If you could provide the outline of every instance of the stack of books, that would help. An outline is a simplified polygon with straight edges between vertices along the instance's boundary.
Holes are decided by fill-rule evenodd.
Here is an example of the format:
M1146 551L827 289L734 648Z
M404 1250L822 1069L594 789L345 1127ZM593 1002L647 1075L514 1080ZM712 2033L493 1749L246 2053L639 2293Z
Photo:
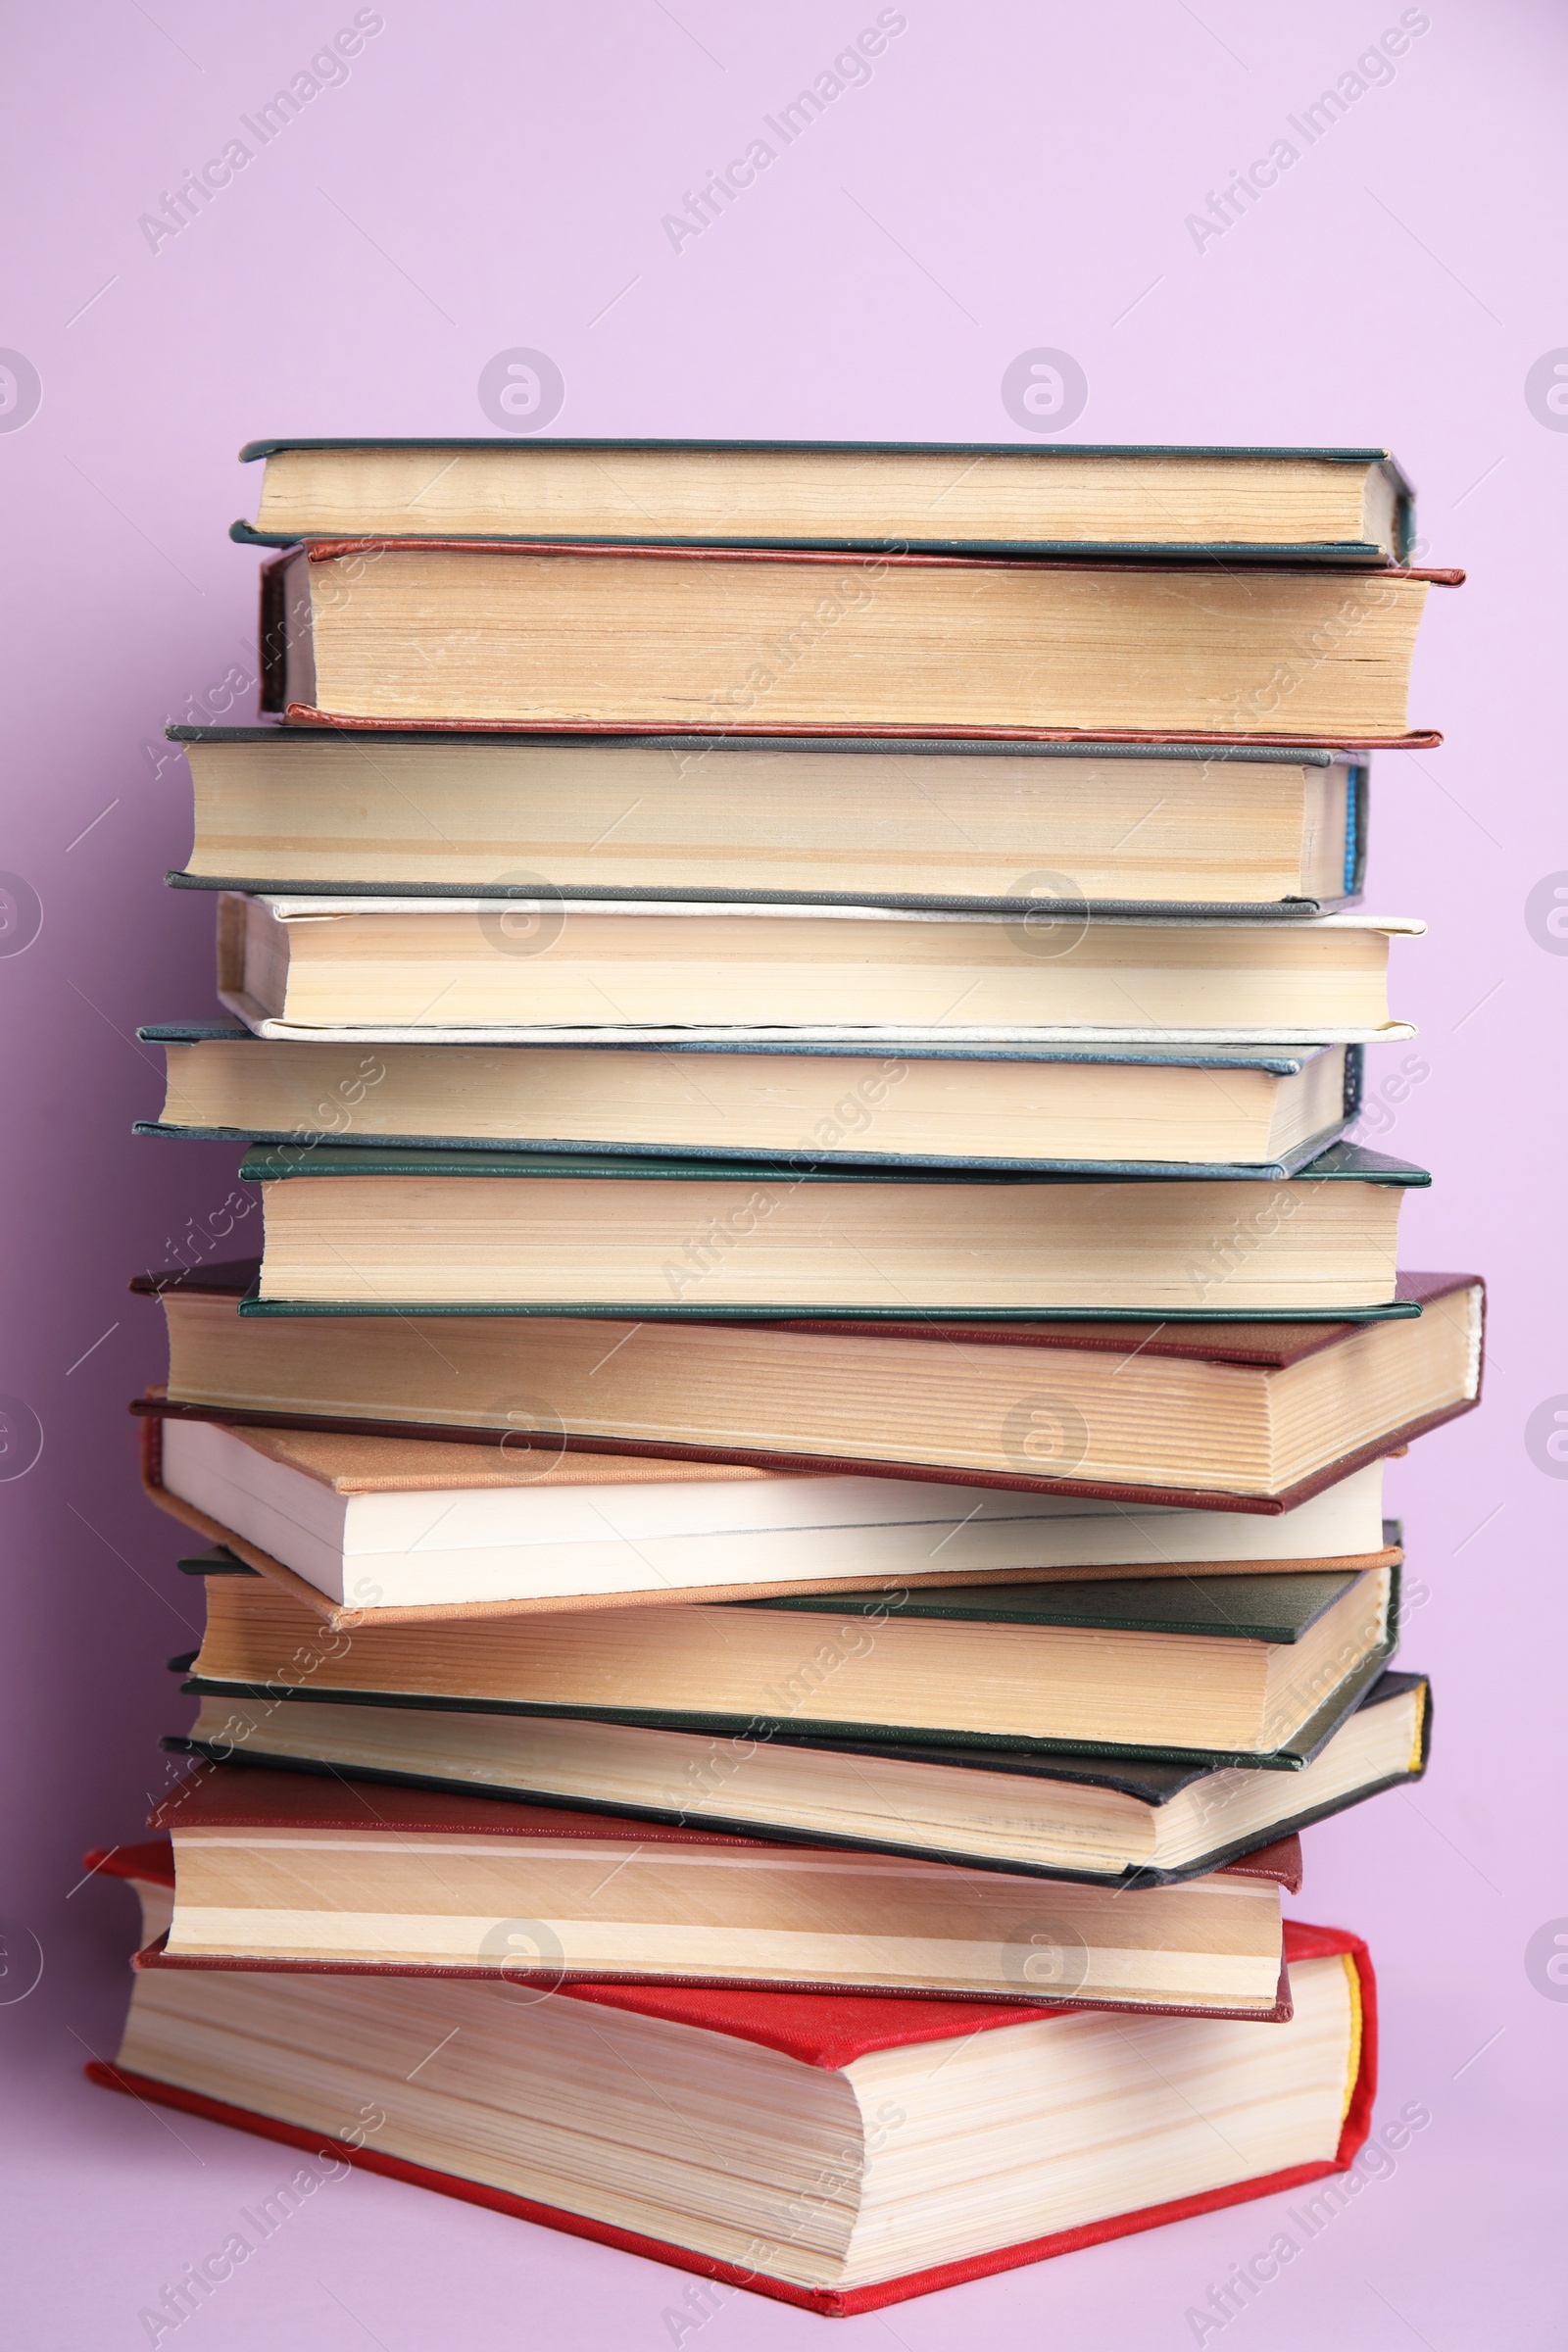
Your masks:
M146 1133L244 1143L239 1184L174 1265L137 1277L168 1317L170 1382L140 1400L147 1491L187 1532L207 1631L176 1668L197 1707L146 1843L97 1860L140 1889L145 1934L114 2085L830 2314L856 2311L1344 2169L1368 2132L1376 2053L1371 1963L1355 1936L1284 1918L1306 1826L1422 1773L1432 1718L1425 1678L1396 1669L1401 1533L1383 1516L1383 1461L1478 1401L1484 1295L1476 1276L1398 1269L1399 1207L1426 1173L1354 1143L1365 1049L1413 1036L1389 1004L1390 954L1420 922L1360 910L1372 747L1408 745L1406 672L1432 572L1409 567L1410 494L1386 452L265 443L263 635L264 723L174 728L195 782L195 848L173 886L216 894L220 1022L162 1026L168 1099Z

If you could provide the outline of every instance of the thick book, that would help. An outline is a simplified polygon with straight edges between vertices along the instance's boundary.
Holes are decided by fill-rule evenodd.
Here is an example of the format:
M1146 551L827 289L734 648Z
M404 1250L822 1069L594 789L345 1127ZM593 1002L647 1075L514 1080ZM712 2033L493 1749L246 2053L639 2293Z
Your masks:
M812 1471L835 1469L980 1487L1009 1487L1182 1508L1280 1513L1477 1404L1483 1373L1484 1285L1474 1274L1405 1272L1398 1281L1402 1316L1363 1323L1084 1319L1024 1323L744 1321L460 1315L442 1318L435 1346L422 1316L244 1316L235 1311L255 1286L256 1260L217 1261L220 1241L205 1228L191 1239L197 1262L133 1278L132 1290L162 1300L172 1348L169 1390L131 1405L138 1414L445 1439L456 1436L547 1460L573 1449ZM239 1190L212 1225L232 1236L253 1210L253 1197Z
M1143 1315L1247 1312L1340 1314L1396 1307L1396 1232L1405 1191L1431 1183L1423 1169L1342 1142L1289 1179L1080 1177L1052 1172L760 1165L677 1158L264 1146L246 1152L239 1175L262 1190L264 1241L259 1296L245 1311L589 1311L658 1315L759 1314L1081 1314L1108 1308Z
M1390 1011L1387 977L1392 940L1424 930L1414 918L1334 914L1286 923L1246 917L1090 918L1077 903L1048 894L1005 913L963 914L906 908L620 901L565 903L531 886L504 906L487 899L219 897L218 994L229 1010L264 1037L494 1044L555 1031L606 1035L689 1029L723 1032L741 1048L755 1032L877 1049L946 1038L956 1043L1318 1044L1401 1039L1414 1034Z
M307 721L563 731L1031 737L1300 742L1353 749L1432 741L1410 730L1406 708L1414 642L1430 585L1459 585L1462 572L1397 568L1350 577L1326 569L1155 564L898 554L853 559L812 552L388 538L319 540L268 565L262 592L263 709Z
M788 1731L830 1739L992 1747L1027 1755L1082 1750L1288 1770L1312 1757L1375 1681L1395 1649L1398 1617L1398 1568L947 1587L426 1622L417 1629L359 1622L327 1642L318 1618L269 1578L217 1576L207 1581L207 1623L195 1669L201 1679L258 1690L292 1688L532 1714L650 1725L746 1740ZM294 1663L302 1651L316 1662L308 1675Z
M379 1044L298 1036L261 1041L247 1028L199 1023L143 1025L137 1038L164 1050L167 1088L160 1118L137 1123L135 1133L187 1139L533 1152L587 1151L636 1157L677 1152L688 1158L773 1160L799 1154L821 1166L906 1164L1165 1174L1291 1175L1341 1137L1362 1109L1362 1046L1189 1048L988 1046L936 1041L889 1050L678 1031L607 1040L538 1035L526 1045Z
M1368 763L1323 750L844 739L409 734L272 724L239 726L172 724L165 732L185 752L194 789L194 840L188 867L168 877L175 887L294 893L516 896L519 874L563 897L876 904L1016 912L1020 898L1054 889L1098 913L1157 905L1197 911L1270 911L1283 920L1323 910L1360 893L1368 831Z
M200 1765L156 1806L147 1826L172 1838L177 1883L168 1937L141 1964L480 1977L545 1994L573 1980L828 1991L1105 2007L1281 2022L1292 2010L1282 1945L1281 1886L1300 1886L1300 1847L1289 1838L1182 1885L1134 1890L1026 1879L825 1845L808 1847L472 1795L232 1765Z
M257 524L235 523L239 541L280 546L315 537L412 535L821 548L1203 557L1376 565L1405 560L1414 541L1413 491L1387 449L1345 449L709 440L491 439L252 440L240 460L265 462ZM1035 390L1054 390L1043 366Z
M445 1617L763 1596L803 1592L1093 1577L1184 1577L1202 1569L1264 1573L1391 1565L1398 1546L1381 1519L1382 1463L1376 1462L1277 1519L997 1490L989 1493L883 1478L790 1473L576 1451L543 1454L525 1449L174 1418L143 1421L143 1485L150 1498L242 1567L267 1576L331 1624L425 1622Z
M1376 2085L1376 1993L1369 1957L1359 1938L1289 1920L1283 1925L1295 2014L1263 2033L1250 2023L1032 2009L1022 2005L565 1983L547 2000L510 1984L189 1969L138 1970L118 2063L85 2069L97 2083L301 2149L318 2163L349 2164L829 2316L848 2316L1254 2197L1301 2188L1350 2164L1367 2136ZM145 1944L166 1928L174 1875L167 1841L88 1854L87 1868L130 1882L142 1899Z
M310 1682L259 1687L193 1674L180 1689L200 1703L189 1731L161 1742L172 1753L473 1793L791 1841L819 1842L989 1869L1128 1886L1179 1884L1424 1774L1430 1749L1432 1702L1425 1677L1384 1670L1312 1757L1291 1756L1282 1771L1075 1750L1042 1754L974 1746L822 1738L785 1724L736 1740L691 1730L464 1705L432 1697L316 1690Z

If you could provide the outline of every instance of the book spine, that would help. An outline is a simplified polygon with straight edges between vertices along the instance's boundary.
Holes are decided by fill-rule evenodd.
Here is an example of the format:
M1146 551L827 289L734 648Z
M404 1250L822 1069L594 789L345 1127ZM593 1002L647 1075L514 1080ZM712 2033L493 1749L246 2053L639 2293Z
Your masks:
M1346 897L1359 897L1364 886L1368 838L1370 764L1364 760L1352 763L1348 777L1345 892Z
M260 575L259 650L260 687L258 710L264 713L280 714L287 705L287 637L286 612L288 558L284 557L264 565Z

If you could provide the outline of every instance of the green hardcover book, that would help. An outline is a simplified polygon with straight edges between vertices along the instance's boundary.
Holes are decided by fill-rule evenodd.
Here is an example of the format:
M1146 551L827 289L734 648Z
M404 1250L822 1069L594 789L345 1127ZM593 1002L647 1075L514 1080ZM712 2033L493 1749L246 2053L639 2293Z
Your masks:
M196 1677L181 1686L200 1705L189 1732L162 1741L169 1752L516 1799L797 1842L817 1840L978 1868L1134 1886L1169 1884L1208 1871L1424 1773L1430 1744L1431 1695L1425 1677L1384 1671L1312 1757L1281 1772L1069 1750L1039 1754L988 1747L810 1736L791 1726L736 1738L652 1725L509 1712L365 1693L248 1690ZM204 1555L204 1575L248 1574L240 1562Z
M1396 1310L1396 1229L1404 1190L1431 1182L1424 1170L1341 1143L1285 1183L1237 1178L1083 1179L1050 1174L732 1164L659 1157L278 1147L248 1152L240 1175L263 1188L265 1240L257 1311L624 1313L696 1315L1086 1315L1362 1314Z
M1343 904L1360 893L1368 829L1369 764L1322 749L768 736L739 742L693 736L416 732L271 724L168 726L189 764L196 819L189 866L167 877L175 888L281 895L514 897L559 891L561 902L632 900L986 909L1020 915L1045 947L1054 900L1065 917L1148 909L1299 919Z
M540 1035L525 1045L408 1041L369 1048L340 1039L264 1039L231 1024L144 1025L137 1039L164 1049L168 1079L162 1117L136 1123L137 1135L301 1146L601 1153L631 1160L676 1152L689 1159L772 1162L793 1152L816 1165L990 1167L1065 1172L1285 1178L1317 1157L1356 1119L1363 1098L1363 1048L1353 1044L1291 1049L908 1045L887 1052L756 1035L743 1041L689 1033L610 1041Z
M1067 1749L1293 1771L1314 1756L1387 1665L1396 1640L1398 1570L1393 1565L1368 1570L944 1588L723 1603L606 1608L426 1623L414 1640L403 1627L364 1625L326 1637L319 1616L270 1578L221 1575L207 1583L207 1630L194 1669L206 1684L284 1691L305 1684L320 1697L372 1694L394 1702L585 1718L753 1740L776 1735L982 1747L1041 1756Z
M258 524L235 523L235 539L280 547L301 539L382 535L848 549L903 548L949 553L1175 556L1378 565L1406 560L1413 541L1413 490L1387 449L1113 446L1059 443L966 444L534 438L387 440L259 439L243 447L241 462L265 461ZM1056 391L1040 368L1025 389Z

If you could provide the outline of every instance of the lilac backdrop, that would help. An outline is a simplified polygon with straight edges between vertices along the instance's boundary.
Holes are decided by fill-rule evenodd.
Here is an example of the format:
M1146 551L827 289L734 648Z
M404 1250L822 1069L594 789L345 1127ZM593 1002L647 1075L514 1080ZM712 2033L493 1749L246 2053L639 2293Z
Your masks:
M38 371L37 415L25 365L0 380L11 716L1 865L24 883L1 946L9 1239L0 1320L0 1390L42 1429L42 1457L4 1485L10 1929L0 2022L18 2075L8 2288L29 2347L145 2343L139 2311L284 2177L282 2150L89 2089L79 2063L115 2046L130 1898L76 1867L84 1843L131 1838L166 1768L155 1740L183 1719L162 1662L198 1631L170 1528L138 1496L125 1398L163 1371L160 1316L123 1284L228 1195L234 1152L130 1140L160 1093L136 1021L211 1013L211 903L161 888L188 848L187 788L159 732L251 654L257 558L223 537L259 487L233 452L254 434L474 434L485 363L518 345L550 354L566 385L555 429L572 434L1015 438L1000 383L1020 352L1065 349L1087 374L1084 440L1393 444L1418 483L1431 561L1469 565L1469 587L1434 597L1418 660L1412 716L1446 733L1444 750L1377 764L1369 906L1427 915L1431 936L1396 950L1396 994L1430 1068L1374 1139L1437 1172L1407 1210L1407 1262L1484 1268L1494 1281L1487 1408L1395 1467L1416 1598L1403 1654L1438 1677L1437 1759L1424 1786L1310 1833L1302 1911L1368 1934L1385 1987L1384 2114L1418 2099L1431 2125L1222 2334L1252 2346L1556 2345L1548 2243L1560 2211L1563 1999L1526 1945L1568 1907L1559 1800L1563 1487L1526 1452L1529 1416L1568 1387L1556 1193L1566 946L1525 912L1530 892L1568 865L1559 709L1568 437L1529 370L1568 342L1560 190L1566 41L1560 13L1519 0L1407 11L1397 67L1355 64L1402 16L1388 0L1329 0L1290 13L1252 0L1137 0L1116 10L909 0L876 63L787 148L762 126L878 16L857 0L752 11L721 0L620 0L587 11L389 0L348 70L265 144L241 125L355 18L346 0L278 0L269 9L98 0L14 24L4 157L14 219L0 340ZM186 2324L192 2345L422 2348L457 2336L591 2348L686 2341L678 2274L359 2176L319 2196ZM1188 2309L1280 2228L1277 2203L1245 2208L844 2325L858 2343L1149 2346L1198 2340ZM814 2342L823 2322L739 2295L701 2330L703 2352ZM759 136L781 151L721 218L676 244L662 218ZM181 177L240 137L253 157L174 236L141 226ZM1298 154L1219 234L1188 220L1279 139ZM1290 123L1347 74L1365 89L1311 142Z

